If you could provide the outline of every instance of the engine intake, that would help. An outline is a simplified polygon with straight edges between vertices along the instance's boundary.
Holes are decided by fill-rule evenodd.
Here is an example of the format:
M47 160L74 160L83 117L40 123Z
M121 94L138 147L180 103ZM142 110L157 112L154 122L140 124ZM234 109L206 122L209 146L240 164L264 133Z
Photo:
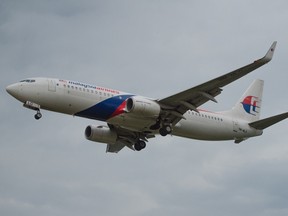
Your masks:
M127 99L126 104L126 109L125 109L127 113L130 113L136 116L143 117L157 118L159 116L161 109L160 105L156 102L152 100L146 98L135 96L136 97L131 97Z
M86 127L85 132L85 138L91 141L103 143L110 144L115 144L117 140L117 133L109 128L110 127L102 126L98 126L90 125Z

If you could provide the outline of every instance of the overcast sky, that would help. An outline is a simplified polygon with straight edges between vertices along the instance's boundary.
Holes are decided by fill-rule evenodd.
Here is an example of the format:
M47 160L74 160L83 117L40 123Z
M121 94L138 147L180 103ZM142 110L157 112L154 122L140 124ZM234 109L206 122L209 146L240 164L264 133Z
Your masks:
M206 142L168 136L150 140L145 150L134 152L126 148L118 154L105 154L105 145L84 140L84 129L89 124L106 124L100 122L44 111L41 121L34 120L34 112L25 108L4 90L7 85L28 77L55 77L85 82L156 98L162 98L202 83L253 61L263 56L274 40L278 41L274 59L268 64L249 75L225 87L223 92L217 99L219 104L207 103L204 108L215 110L230 109L253 80L259 78L266 81L261 116L266 117L287 111L288 51L288 2L284 0L252 0L233 1L229 0L185 1L145 0L141 1L53 0L0 0L0 80L1 90L0 104L1 108L0 127L0 215L18 216L83 215L125 216L129 215L156 216L194 215L237 216L247 215L262 216L288 216L288 148L287 141L288 121L284 121L266 130L261 137L252 138L236 146L233 141L217 142Z

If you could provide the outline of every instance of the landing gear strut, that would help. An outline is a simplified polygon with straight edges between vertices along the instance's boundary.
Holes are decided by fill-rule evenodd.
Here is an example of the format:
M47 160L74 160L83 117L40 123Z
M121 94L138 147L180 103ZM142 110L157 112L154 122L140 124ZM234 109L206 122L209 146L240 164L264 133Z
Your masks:
M136 151L140 151L146 147L146 143L144 141L141 140L137 141L134 145L134 147Z
M25 107L29 109L31 109L37 111L37 112L34 116L35 119L38 120L42 117L42 115L40 111L40 105L30 101L26 101L23 105Z

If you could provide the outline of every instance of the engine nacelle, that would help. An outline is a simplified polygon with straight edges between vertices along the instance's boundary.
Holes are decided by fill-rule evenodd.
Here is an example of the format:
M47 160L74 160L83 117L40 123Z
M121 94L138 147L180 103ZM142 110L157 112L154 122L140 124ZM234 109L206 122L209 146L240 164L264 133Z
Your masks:
M90 125L86 127L85 132L85 136L88 140L102 143L111 144L115 144L117 140L117 133L109 128L110 127L102 126L98 126Z
M157 118L159 116L161 109L160 105L156 102L152 100L145 98L137 96L135 96L127 99L126 103L126 107L125 109L127 113L130 113L136 116L143 117Z

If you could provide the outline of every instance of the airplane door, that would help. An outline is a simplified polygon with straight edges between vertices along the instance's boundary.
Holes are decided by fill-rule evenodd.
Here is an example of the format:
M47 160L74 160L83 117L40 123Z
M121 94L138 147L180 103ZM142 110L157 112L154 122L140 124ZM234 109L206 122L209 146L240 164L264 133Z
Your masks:
M48 82L48 90L54 92L56 92L56 80L52 79L49 79Z

